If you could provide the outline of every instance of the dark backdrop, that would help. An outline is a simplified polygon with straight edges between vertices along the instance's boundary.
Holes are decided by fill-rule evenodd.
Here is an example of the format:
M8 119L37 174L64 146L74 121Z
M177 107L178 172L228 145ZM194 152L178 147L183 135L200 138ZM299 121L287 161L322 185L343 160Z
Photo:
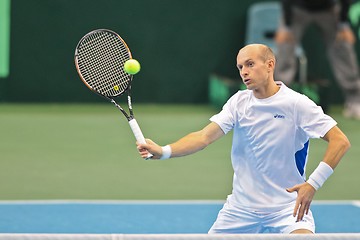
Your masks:
M73 61L74 50L78 41L85 33L98 28L107 28L116 31L125 39L133 53L133 57L139 60L142 65L142 71L135 76L133 93L135 102L168 103L204 103L208 101L208 77L212 73L239 80L235 59L238 49L244 45L247 8L256 1L247 0L103 0L11 0L11 28L10 75L6 78L0 79L0 102L85 102L102 101L99 97L91 93L78 78ZM325 56L323 44L319 41L317 31L310 29L304 41L304 47L309 58L309 78L328 78L332 86L328 91L331 96L329 100L333 103L342 102L342 95L334 81Z

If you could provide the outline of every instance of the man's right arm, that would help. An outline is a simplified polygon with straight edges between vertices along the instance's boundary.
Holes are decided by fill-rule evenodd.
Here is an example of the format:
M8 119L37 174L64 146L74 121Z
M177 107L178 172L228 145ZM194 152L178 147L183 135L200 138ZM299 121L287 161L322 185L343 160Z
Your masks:
M165 148L168 152L170 148L170 155L167 151L168 157L179 157L192 154L203 149L224 135L224 133L218 124L212 122L199 131L190 133L177 141L169 145ZM137 144L138 151L144 159L147 155L147 151L154 155L151 159L159 159L163 157L164 152L164 147L160 146L151 140L147 138L147 144Z

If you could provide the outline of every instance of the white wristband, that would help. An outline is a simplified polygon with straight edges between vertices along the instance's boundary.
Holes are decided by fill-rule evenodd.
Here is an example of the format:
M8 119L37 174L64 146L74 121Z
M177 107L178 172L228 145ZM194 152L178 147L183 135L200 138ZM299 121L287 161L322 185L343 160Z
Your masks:
M162 149L162 155L160 159L162 160L169 159L171 156L172 151L170 145L165 145L167 146L163 146Z
M330 176L333 172L333 170L329 165L322 161L314 171L309 177L310 178L306 181L317 190L319 189Z

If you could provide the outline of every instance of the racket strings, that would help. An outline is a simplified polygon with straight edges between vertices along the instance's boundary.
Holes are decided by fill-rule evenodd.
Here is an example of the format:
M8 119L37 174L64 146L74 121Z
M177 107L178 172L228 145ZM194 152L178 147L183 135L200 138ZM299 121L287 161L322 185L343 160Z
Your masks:
M131 80L131 76L124 71L123 68L124 62L131 58L126 46L121 39L114 35L107 32L96 32L89 35L81 44L78 49L78 63L79 69L84 79L91 88L105 96L117 96L126 91Z

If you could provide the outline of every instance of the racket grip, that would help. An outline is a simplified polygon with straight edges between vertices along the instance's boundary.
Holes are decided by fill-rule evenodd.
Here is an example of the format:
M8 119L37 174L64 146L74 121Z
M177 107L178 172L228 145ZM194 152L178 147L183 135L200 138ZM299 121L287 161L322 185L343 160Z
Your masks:
M129 122L129 124L138 143L143 144L147 143L146 142L143 134L136 120L137 119L131 119ZM150 153L148 153L146 160L150 159L153 155Z

